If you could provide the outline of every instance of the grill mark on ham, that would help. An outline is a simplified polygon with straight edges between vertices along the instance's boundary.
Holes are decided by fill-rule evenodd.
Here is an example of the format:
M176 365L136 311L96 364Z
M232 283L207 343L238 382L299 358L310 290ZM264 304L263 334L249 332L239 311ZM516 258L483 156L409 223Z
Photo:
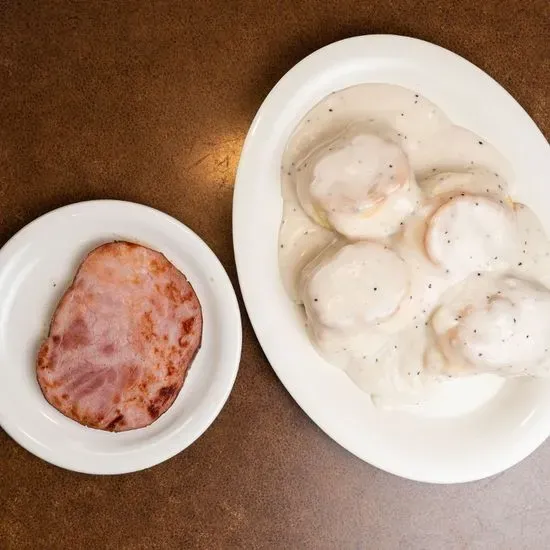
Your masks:
M121 428L124 424L124 416L125 415L119 414L107 425L105 429L109 431L115 431L117 427Z
M115 242L103 245L90 252L79 268L72 284L62 298L53 316L49 335L40 348L37 359L37 378L45 399L63 414L89 427L116 432L145 427L161 416L173 403L181 389L188 371L201 344L202 332L202 312L197 296L187 279L160 253L137 244L125 242Z

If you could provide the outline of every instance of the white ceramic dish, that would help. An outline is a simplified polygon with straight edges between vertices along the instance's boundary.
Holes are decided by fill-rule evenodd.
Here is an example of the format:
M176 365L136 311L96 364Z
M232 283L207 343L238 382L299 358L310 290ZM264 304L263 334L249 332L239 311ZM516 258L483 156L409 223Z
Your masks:
M0 250L0 424L15 440L32 453L58 466L86 473L113 474L136 471L164 461L187 447L207 429L221 410L231 390L237 373L241 349L241 327L239 309L233 288L220 262L204 242L184 225L167 215L146 206L125 202L105 200L74 204L54 211L39 218L21 230ZM74 276L77 267L88 251L102 243L114 240L128 240L146 245L161 252L188 277L202 304L204 322L202 346L195 359L183 388L172 407L153 424L145 428L117 434L86 428L62 415L45 401L36 380L35 367L36 353L41 340L47 333L51 317L58 301Z
M473 406L457 406L457 401L471 400L471 385L457 382L456 395L442 396L441 409L422 414L377 410L370 401L344 374L321 359L310 343L295 308L285 293L279 275L277 255L278 230L281 219L280 166L282 154L288 138L299 121L313 106L330 92L360 83L380 82L400 85L417 91L443 109L453 121L483 136L511 161L516 176L515 197L531 206L542 220L550 221L543 213L550 207L550 148L538 128L516 101L488 75L462 58L440 47L410 38L374 35L348 39L323 48L306 58L285 75L265 100L251 126L240 160L234 198L233 220L234 242L239 279L248 313L264 351L280 379L305 412L332 438L360 458L386 471L415 480L442 483L465 482L493 475L517 463L539 446L550 433L550 382L526 378L511 380L492 388L476 387Z

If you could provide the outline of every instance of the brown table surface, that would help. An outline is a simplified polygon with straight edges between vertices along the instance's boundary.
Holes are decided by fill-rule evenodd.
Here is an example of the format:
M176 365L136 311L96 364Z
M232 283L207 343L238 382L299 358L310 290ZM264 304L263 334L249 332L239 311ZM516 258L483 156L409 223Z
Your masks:
M86 199L115 198L147 203L180 219L201 235L223 262L237 288L231 233L231 200L236 166L246 131L263 98L282 75L305 55L337 39L368 33L394 33L420 37L456 51L485 70L510 91L548 136L550 132L550 5L547 0L520 2L514 0L364 1L294 1L268 2L206 0L193 2L107 1L67 2L1 0L0 7L0 237L2 243L37 216L62 205ZM399 479L363 463L328 438L296 405L268 365L243 309L244 339L242 362L234 390L218 419L195 444L169 461L140 473L111 477L90 476L62 470L35 458L0 431L0 549L77 548L147 549L152 548L311 548L426 549L547 548L550 537L550 445L546 444L518 466L489 480L460 486L432 486Z

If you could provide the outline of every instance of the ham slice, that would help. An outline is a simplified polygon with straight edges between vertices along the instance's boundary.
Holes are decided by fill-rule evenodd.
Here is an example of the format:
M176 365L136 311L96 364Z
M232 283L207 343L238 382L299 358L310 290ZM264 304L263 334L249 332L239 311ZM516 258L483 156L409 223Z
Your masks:
M40 348L37 363L38 382L47 401L66 416L89 427L116 432L144 427L155 421L172 405L183 385L186 375L201 344L202 332L202 315L199 300L187 279L160 253L142 246L126 242L113 242L98 247L89 254L80 266L73 282L62 298L53 316L49 335Z

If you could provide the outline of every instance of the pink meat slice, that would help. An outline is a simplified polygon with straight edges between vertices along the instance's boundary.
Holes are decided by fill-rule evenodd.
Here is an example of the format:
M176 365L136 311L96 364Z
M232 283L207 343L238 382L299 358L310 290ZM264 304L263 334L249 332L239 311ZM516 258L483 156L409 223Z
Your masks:
M73 282L62 298L53 316L49 335L40 348L37 363L37 378L43 393L48 402L69 418L87 426L108 431L124 431L144 427L152 423L172 405L183 385L186 375L201 344L202 332L202 315L199 301L187 278L160 253L142 246L126 242L113 242L98 247L89 254L80 266Z

